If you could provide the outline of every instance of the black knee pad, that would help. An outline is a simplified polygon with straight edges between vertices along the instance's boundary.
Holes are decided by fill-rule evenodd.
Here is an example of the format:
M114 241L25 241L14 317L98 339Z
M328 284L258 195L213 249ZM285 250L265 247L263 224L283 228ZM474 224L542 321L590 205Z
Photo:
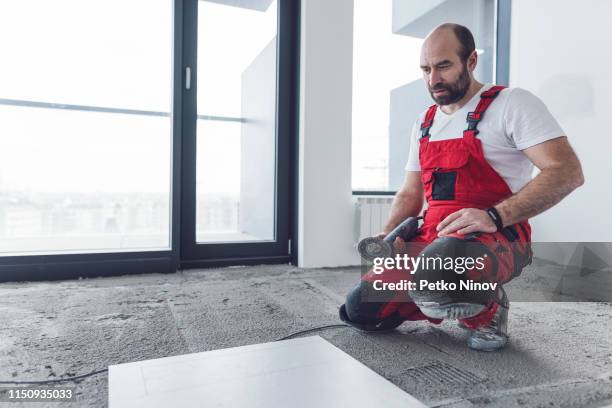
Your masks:
M382 315L383 308L393 299L394 293L382 293L373 289L371 282L365 281L361 281L347 296L345 304L340 307L339 314L342 321L364 331L375 331L390 330L400 325L404 320L397 312L393 312L387 315Z
M436 239L419 254L422 264L415 272L413 281L417 284L415 290L411 291L411 296L417 304L429 301L434 301L440 304L451 303L466 303L487 304L495 295L495 290L469 290L461 288L461 281L465 284L468 280L466 274L465 259L470 258L475 259L486 256L493 256L485 245L475 240L446 236ZM442 286L451 287L453 283L456 290L420 288L422 280L432 283L440 282ZM464 265L455 269L449 268L450 262L455 266Z

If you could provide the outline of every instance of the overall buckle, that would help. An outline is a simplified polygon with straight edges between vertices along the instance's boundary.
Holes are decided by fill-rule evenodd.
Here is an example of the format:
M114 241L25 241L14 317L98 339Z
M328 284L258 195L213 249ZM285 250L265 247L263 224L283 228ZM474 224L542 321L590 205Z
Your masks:
M478 124L482 117L482 113L472 112L468 112L467 116L468 128L467 130L476 130Z

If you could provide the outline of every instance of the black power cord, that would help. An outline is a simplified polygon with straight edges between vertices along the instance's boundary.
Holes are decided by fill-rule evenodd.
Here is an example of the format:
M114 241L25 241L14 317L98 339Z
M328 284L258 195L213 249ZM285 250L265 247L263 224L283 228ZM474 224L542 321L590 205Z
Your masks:
M332 324L330 325L321 326L317 327L303 330L295 332L284 337L278 339L274 341L277 341L286 340L298 335L307 333L324 329L330 328L351 327L345 324Z
M89 373L76 376L58 379L48 380L40 380L18 381L0 381L0 385L8 384L11 385L36 384L49 384L67 382L78 381L88 377L107 372L109 368L93 371ZM289 339L298 335L329 328L350 327L345 324L331 324L333 325L328 325L316 327L295 332L283 337L274 341L280 341Z
M43 380L35 381L37 380L21 381L0 381L0 384L44 384L59 383L64 382L77 381L87 377L93 376L108 371L108 369L102 369L94 371L87 374L76 376L58 379L48 380Z

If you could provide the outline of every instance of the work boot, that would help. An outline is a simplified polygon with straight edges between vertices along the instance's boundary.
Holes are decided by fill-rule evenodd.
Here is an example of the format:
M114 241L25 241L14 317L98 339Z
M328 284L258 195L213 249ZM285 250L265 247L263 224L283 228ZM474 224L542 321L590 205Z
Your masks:
M472 330L469 327L464 324L461 320L457 320L457 326L462 329L468 330Z
M456 319L467 318L475 316L482 312L486 308L483 305L471 303L456 303L454 302L446 304L440 304L433 302L423 301L425 302L418 302L417 304L419 308L425 316L436 319Z
M484 351L494 351L502 348L507 344L508 338L507 328L509 304L507 296L503 288L500 286L497 294L498 300L496 300L498 307L491 321L488 325L475 329L471 330L467 342L468 347L475 350Z

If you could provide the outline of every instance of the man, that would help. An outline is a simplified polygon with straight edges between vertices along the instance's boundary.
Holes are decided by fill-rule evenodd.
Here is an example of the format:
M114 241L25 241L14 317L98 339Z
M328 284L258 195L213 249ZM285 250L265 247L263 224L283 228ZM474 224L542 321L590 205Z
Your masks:
M517 88L512 89L480 83L472 76L478 59L472 34L466 27L447 23L438 27L428 35L422 46L420 63L425 83L435 103L419 117L414 126L405 182L395 197L388 222L380 237L384 236L405 219L420 214L424 197L428 205L423 215L423 224L406 248L399 237L394 244L396 251L422 257L452 257L469 256L487 261L483 270L472 269L463 275L437 266L427 266L410 271L387 267L382 273L370 271L349 295L339 311L342 320L362 330L376 331L393 329L406 320L427 320L439 324L443 318L457 318L462 326L471 329L467 345L473 349L490 351L504 347L507 342L507 316L509 303L501 285L519 275L522 269L531 262L531 229L527 220L553 206L584 182L580 163L559 125L539 99L527 91ZM398 282L402 279L455 282L470 279L474 281L499 283L495 289L476 292L442 289L418 288L408 291L379 290L380 282ZM532 179L533 165L541 171Z

